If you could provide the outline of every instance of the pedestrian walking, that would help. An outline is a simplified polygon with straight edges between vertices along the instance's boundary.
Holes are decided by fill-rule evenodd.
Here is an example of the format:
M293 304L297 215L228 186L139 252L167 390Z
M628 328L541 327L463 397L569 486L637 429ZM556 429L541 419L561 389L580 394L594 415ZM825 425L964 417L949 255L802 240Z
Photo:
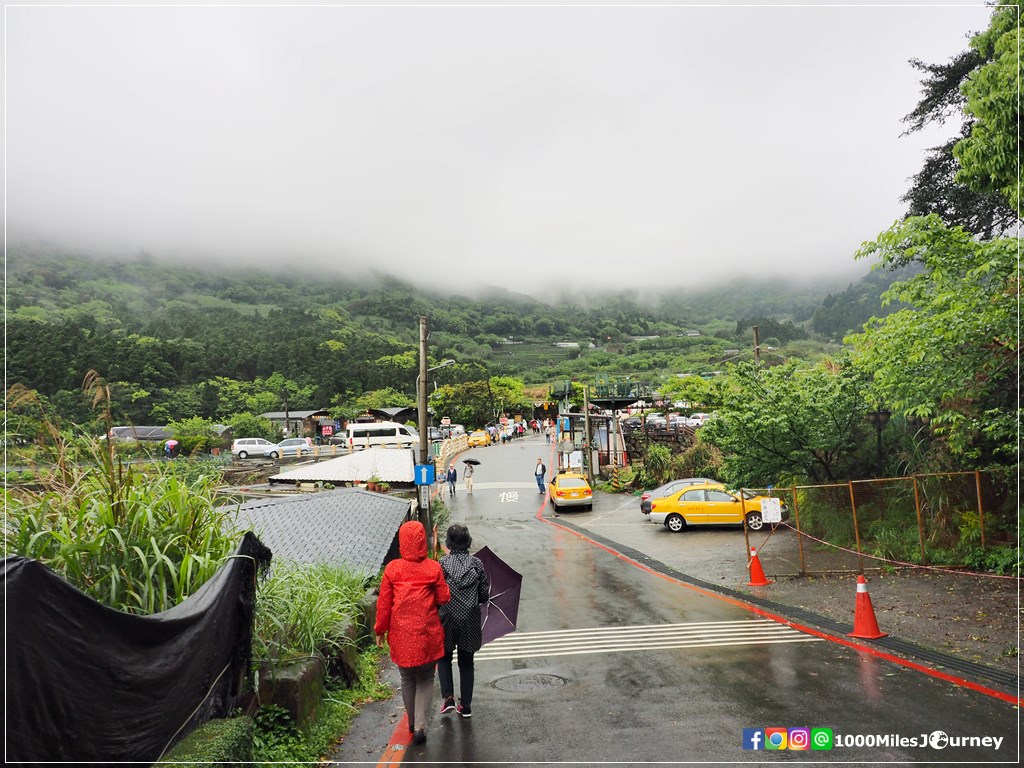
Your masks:
M425 729L433 694L434 674L437 661L444 656L444 633L438 613L438 607L449 602L451 594L439 562L428 558L426 530L420 521L408 521L401 526L398 533L400 558L389 562L384 569L377 602L375 633L378 648L388 643L391 658L399 668L403 701L407 712L409 730L416 745L426 741Z
M457 479L457 472L454 463L451 462L445 476L449 491L449 496L454 496L456 492L455 490L455 486Z
M545 494L545 485L546 467L543 463L541 458L538 458L535 470L535 477L540 494Z
M473 490L474 464L467 464L464 473L465 486L467 494L471 494Z
M482 628L480 606L489 600L489 585L483 562L468 551L472 541L468 528L458 523L448 527L446 539L448 554L439 561L451 594L450 602L440 607L439 612L444 632L444 656L438 661L438 675L442 700L440 712L444 714L454 710L464 718L471 717L474 682L474 654L482 646ZM458 662L460 699L456 705L452 663L456 647L458 651Z

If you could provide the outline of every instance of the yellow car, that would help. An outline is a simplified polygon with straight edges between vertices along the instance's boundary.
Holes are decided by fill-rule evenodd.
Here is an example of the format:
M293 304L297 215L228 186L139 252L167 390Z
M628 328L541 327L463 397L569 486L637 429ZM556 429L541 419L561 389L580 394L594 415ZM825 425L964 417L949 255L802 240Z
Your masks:
M572 507L579 506L589 509L593 508L593 498L592 491L586 476L576 473L559 473L550 482L550 500L556 511L563 507Z
M743 525L745 516L747 528L757 531L765 526L761 511L761 503L766 497L755 495L745 491L729 491L719 484L707 483L684 488L669 496L652 499L650 517L652 521L663 524L671 531L678 532L690 525ZM783 521L788 518L788 505L781 504Z
M471 447L488 446L491 442L490 436L488 432L484 430L476 430L471 433L468 438L468 446Z

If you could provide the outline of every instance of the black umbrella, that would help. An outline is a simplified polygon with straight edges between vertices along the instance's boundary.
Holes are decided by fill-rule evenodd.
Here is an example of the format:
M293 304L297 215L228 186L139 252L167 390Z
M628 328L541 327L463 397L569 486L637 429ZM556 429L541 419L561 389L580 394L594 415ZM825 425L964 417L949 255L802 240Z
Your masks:
M474 555L481 560L489 581L489 597L488 602L480 606L482 629L482 643L485 644L515 630L521 593L522 575L513 569L488 548L484 547Z
M473 465L479 465L482 463L478 460L474 459L465 459L464 458L463 463Z

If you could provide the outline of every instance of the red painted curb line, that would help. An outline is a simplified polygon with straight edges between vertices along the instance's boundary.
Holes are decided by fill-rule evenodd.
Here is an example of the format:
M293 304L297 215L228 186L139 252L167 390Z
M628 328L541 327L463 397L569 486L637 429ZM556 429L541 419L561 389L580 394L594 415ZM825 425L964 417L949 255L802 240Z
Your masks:
M405 756L408 747L412 742L413 734L409 732L407 714L403 714L396 726L382 755L376 764L377 768L389 768L400 764Z
M873 656L951 683L1018 706L1024 705L1024 699L990 688L888 653L866 645L810 627L795 623L787 618L734 598L701 588L659 572L626 556L621 553L594 540L579 532L543 517L543 505L537 514L537 519L575 536L646 572L703 595L726 602L749 611L757 615L820 638L867 653Z

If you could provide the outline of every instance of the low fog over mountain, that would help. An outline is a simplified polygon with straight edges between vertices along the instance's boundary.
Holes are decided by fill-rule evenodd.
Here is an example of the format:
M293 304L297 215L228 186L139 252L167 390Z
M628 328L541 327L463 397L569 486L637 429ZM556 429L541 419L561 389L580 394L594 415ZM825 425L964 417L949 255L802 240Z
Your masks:
M943 61L965 48L967 32L985 29L989 12L981 1L972 6L664 7L8 7L6 16L7 244L40 240L95 253L148 254L178 263L247 265L349 275L376 269L422 285L472 291L491 284L535 296L574 290L561 282L594 288L690 286L736 279L855 277L866 268L851 261L854 251L902 215L901 197L921 162L922 150L945 139L942 126L902 138L902 120L920 96L919 75L907 60Z

